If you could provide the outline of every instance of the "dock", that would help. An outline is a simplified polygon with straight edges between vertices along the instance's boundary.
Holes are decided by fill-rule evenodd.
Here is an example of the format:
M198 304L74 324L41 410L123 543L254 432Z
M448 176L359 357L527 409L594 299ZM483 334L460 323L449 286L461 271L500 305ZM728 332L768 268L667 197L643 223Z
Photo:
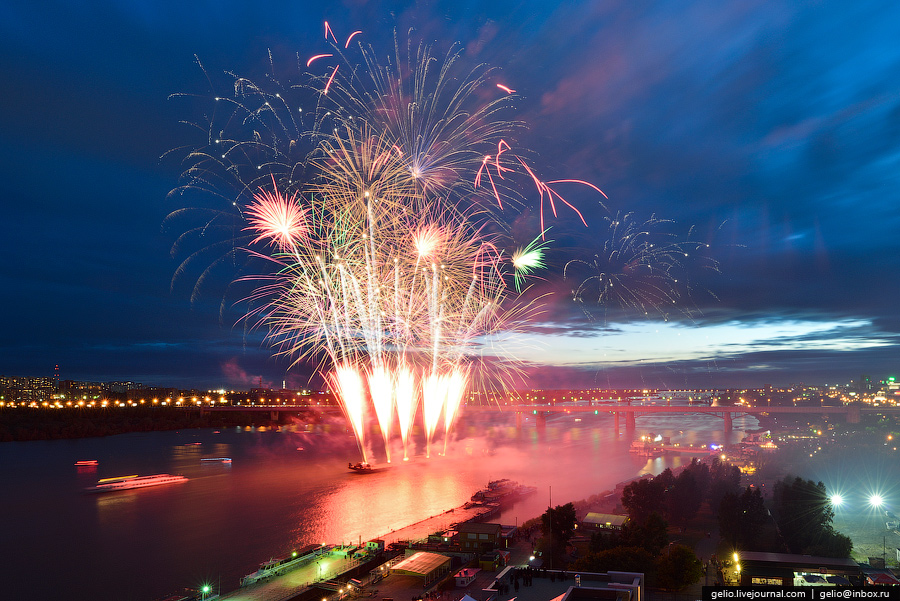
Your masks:
M467 503L467 504L428 518L383 535L377 538L385 541L386 545L394 542L426 539L429 534L450 529L456 524L487 519L499 513L500 508L496 505L482 505Z
M339 549L334 549L319 560L297 568L279 576L274 576L248 586L241 587L231 592L220 595L217 599L226 599L234 601L285 601L294 597L318 583L324 584L370 559L371 558L349 558L341 556Z
M658 444L646 443L642 446L635 444L629 451L644 457L653 457L665 454L681 454L706 456L718 453L720 451L712 450L705 446L694 446L688 445L684 446L676 444Z

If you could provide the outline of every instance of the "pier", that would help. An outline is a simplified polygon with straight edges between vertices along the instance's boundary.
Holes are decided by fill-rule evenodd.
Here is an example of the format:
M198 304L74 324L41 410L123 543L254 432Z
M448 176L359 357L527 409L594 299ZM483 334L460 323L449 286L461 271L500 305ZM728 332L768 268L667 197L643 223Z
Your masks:
M338 578L374 560L373 556L354 558L344 557L341 552L347 548L337 547L317 560L278 576L274 576L213 598L234 601L288 601L315 587L331 591L322 599L343 598L350 590L347 583L336 582ZM447 530L459 523L487 519L499 513L499 505L465 504L377 537L387 545L394 542L420 540L435 532ZM373 577L358 577L365 584ZM380 567L385 572L391 564L388 562ZM380 566L374 566L377 572Z

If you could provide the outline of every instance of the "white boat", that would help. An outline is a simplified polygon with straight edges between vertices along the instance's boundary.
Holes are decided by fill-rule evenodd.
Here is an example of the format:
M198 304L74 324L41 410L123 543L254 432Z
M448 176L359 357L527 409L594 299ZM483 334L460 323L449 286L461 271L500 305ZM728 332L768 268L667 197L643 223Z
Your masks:
M84 491L91 492L109 492L154 486L179 482L184 482L189 479L180 475L158 474L157 475L143 476L134 475L109 478L99 480L96 486L88 487Z
M228 463L232 463L232 459L228 457L218 457L216 458L202 458L201 461L204 462L215 462Z

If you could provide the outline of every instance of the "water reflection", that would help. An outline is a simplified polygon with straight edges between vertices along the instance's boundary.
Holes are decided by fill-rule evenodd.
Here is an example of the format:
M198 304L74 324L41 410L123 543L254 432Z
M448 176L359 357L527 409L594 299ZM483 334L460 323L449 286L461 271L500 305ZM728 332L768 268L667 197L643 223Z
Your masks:
M690 461L690 457L664 456L649 460L629 453L630 439L624 429L616 434L611 415L553 416L541 432L528 420L523 430L515 429L515 415L504 413L480 417L465 416L445 457L399 462L386 472L363 475L348 472L347 461L357 456L354 439L337 425L281 428L279 432L238 428L220 431L158 432L58 443L28 443L0 448L0 479L21 484L3 493L6 506L14 509L16 520L3 526L21 544L6 565L23 582L43 582L49 572L72 598L102 598L110 590L129 591L122 599L148 600L208 576L230 588L262 561L307 544L364 541L460 505L491 479L507 478L539 488L538 493L504 510L496 519L503 523L521 523L542 513L550 502L549 488L556 504L588 498L643 472L657 473ZM656 415L637 418L638 429L658 432L684 444L737 441L742 436L741 427L756 423L752 418L735 418L733 431L726 439L721 417ZM98 478L124 474L181 473L190 479L184 484L96 495L81 492ZM54 586L14 590L10 598L53 599ZM75 460L97 456L100 470L85 473L71 469ZM43 550L61 540L72 546L66 554L49 557ZM91 565L116 566L99 572L66 557L90 558ZM218 456L234 458L232 465L199 461ZM36 532L33 524L47 524L50 515L53 525Z

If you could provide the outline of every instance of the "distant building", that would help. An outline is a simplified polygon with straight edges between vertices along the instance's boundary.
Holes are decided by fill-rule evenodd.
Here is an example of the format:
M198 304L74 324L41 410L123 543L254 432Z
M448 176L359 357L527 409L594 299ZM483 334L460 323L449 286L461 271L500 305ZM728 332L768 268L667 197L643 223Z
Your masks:
M860 377L859 388L860 393L869 393L874 391L875 386L871 376L867 375L863 375Z

